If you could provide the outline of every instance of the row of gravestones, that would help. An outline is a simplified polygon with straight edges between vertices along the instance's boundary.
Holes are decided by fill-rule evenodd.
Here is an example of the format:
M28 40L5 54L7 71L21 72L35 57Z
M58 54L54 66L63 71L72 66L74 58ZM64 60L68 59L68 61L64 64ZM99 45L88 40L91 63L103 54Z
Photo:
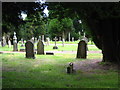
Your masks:
M86 59L87 53L87 43L83 40L82 40L78 43L77 56L76 58L82 58ZM35 52L34 49L35 51L34 47L34 43L33 42L29 40L30 41L27 41L25 45L26 49L26 58L33 58L34 60L35 56ZM44 54L44 45L42 41L40 40L39 39L37 46L37 54Z
M34 59L35 58L35 54L34 43L33 42L29 40L29 41L26 42L25 46L26 50L25 48L26 52L26 58L33 58ZM42 41L40 40L39 39L37 46L37 54L44 54L44 45Z

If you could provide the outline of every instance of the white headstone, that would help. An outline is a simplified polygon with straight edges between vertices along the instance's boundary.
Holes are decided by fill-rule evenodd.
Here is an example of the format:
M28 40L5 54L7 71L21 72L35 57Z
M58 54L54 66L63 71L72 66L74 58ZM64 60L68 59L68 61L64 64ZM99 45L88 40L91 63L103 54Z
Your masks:
M48 45L50 45L50 40L48 36L46 39L46 45L50 46Z
M70 43L70 31L68 37Z
M11 42L12 41L8 40L8 47L11 47Z
M18 47L17 42L16 32L14 32L13 41L13 51L18 51Z
M42 35L42 40L44 43L44 35Z

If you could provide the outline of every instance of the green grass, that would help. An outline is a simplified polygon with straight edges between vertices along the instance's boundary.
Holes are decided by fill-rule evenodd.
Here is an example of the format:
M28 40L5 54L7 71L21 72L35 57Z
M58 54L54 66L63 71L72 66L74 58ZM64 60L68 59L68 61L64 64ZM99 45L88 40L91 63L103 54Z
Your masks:
M3 71L3 80L2 82L3 88L117 88L118 86L118 73L114 71L95 71L96 73L91 74L83 72L77 71L76 73L68 75L66 72L66 68L69 62L71 62L80 61L84 59L75 59L76 55L74 54L55 54L54 56L48 55L36 55L36 59L29 59L25 58L25 54L21 53L22 54L9 54L5 53L7 54L0 54L0 57L2 57ZM91 59L98 59L102 58L102 55L99 53L89 53L88 56L88 60Z
M62 45L58 45L58 49L57 50L53 49L54 44L53 44L49 46L46 46L45 44L45 51L77 51L78 45L77 44L73 45L72 44L70 45L66 45L63 47ZM0 51L13 51L13 47L12 45L9 49L7 44L5 47L1 47L0 45ZM88 47L89 51L100 51L100 49L99 49L94 45L89 45L88 43ZM26 48L24 47L20 47L20 44L18 44L18 50L23 49L21 48ZM35 47L37 50L37 46L35 43ZM76 42L77 42L77 41L76 40Z

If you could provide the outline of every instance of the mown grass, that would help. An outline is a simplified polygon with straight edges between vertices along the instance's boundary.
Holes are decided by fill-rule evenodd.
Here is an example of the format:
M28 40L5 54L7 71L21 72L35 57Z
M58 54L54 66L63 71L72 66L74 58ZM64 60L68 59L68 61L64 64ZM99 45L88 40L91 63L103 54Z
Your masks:
M0 57L2 57L3 69L3 80L2 84L3 88L118 88L118 73L114 71L109 71L109 70L102 72L104 71L96 71L96 73L91 74L83 72L77 72L73 74L70 74L70 75L66 73L66 68L69 62L74 62L84 60L82 59L78 59L74 58L77 56L74 54L56 54L52 56L53 55L36 55L36 59L29 59L25 58L25 54L23 53L18 54L16 53L12 54L14 53L9 54L5 53L7 54L0 54ZM98 59L102 58L102 55L99 53L91 53L89 54L88 55L88 59Z
M75 43L73 44L68 45L68 44L63 47L62 44L56 46L58 46L58 49L53 49L54 44L47 46L45 45L44 47L46 52L47 51L77 51L78 46L79 45ZM12 46L8 48L8 45L7 45L3 47L0 46L0 51L13 51L13 46ZM99 49L94 45L89 45L88 43L88 47L89 51L100 51L100 49ZM21 47L20 48L21 44L18 44L18 50L23 49L25 49L25 47ZM37 45L36 42L34 46L35 48L36 49L37 49ZM76 40L76 42L77 42L77 41ZM52 43L53 43L53 42L52 41Z

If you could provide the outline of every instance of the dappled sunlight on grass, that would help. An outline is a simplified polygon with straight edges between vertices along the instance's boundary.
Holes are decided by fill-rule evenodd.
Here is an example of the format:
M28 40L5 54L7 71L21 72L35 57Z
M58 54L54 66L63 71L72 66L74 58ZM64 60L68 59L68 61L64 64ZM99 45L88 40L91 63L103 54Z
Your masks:
M112 88L117 87L118 80L117 75L118 75L117 72L113 71L112 72L108 70L103 72L102 70L98 71L94 71L95 72L97 73L92 73L93 71L91 71L91 73L83 71L79 70L74 73L69 75L69 74L66 73L66 69L69 63L70 62L74 62L87 61L93 59L102 59L102 54L98 52L97 53L93 53L89 52L87 58L88 59L76 59L76 54L74 53L54 53L54 55L35 55L36 58L35 59L31 59L25 58L25 53L6 53L0 54L1 58L2 56L3 68L3 87L16 88L58 88L95 88L93 87L100 88L105 88L109 87ZM77 47L72 47L74 48L67 46L65 50L72 50ZM98 50L96 47L90 46L91 50L93 47L93 51L95 50L99 51ZM62 45L61 48L58 50L62 50ZM47 49L48 50L50 50L51 47Z

